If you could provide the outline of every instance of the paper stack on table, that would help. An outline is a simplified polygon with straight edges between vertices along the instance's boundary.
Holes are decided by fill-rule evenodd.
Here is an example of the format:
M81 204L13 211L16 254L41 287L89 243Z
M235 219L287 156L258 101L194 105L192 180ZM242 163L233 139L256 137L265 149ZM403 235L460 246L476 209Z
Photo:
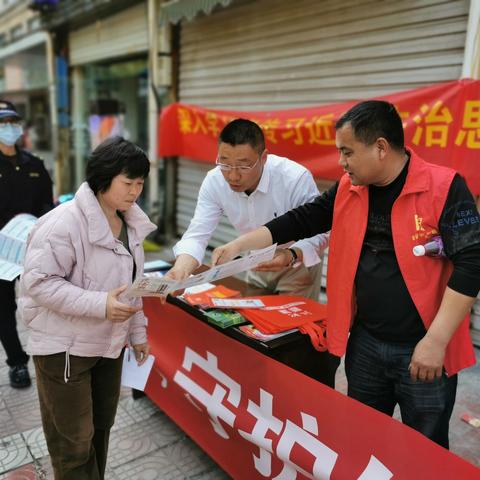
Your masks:
M260 299L248 298L242 299L220 298L211 298L210 301L211 306L215 308L237 309L250 308L262 308L266 306Z
M222 328L227 328L231 326L246 322L245 318L239 313L235 311L231 310L210 310L203 313L208 317L208 322L216 325Z
M200 291L191 291L199 287L192 287L183 293L183 297L189 304L203 309L208 308L212 308L211 299L225 299L239 296L240 292L236 290L230 289L222 285L207 284L211 287Z

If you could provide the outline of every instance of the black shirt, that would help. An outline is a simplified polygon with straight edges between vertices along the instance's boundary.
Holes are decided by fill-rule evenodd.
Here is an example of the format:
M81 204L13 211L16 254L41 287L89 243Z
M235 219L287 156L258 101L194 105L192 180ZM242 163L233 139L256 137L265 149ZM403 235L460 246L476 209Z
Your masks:
M398 177L390 184L383 187L369 186L369 217L355 280L357 304L356 322L360 322L375 336L381 340L410 343L416 343L425 333L425 328L410 296L400 271L394 250L391 229L390 215L392 206L404 186L408 170L408 162ZM451 185L439 222L439 227L446 255L453 261L454 269L448 284L453 290L468 296L475 297L480 289L480 218L472 195L461 177L456 175ZM334 204L338 183L310 203L300 206L266 224L272 235L273 241L280 244L313 236L331 229Z
M41 216L53 207L52 184L51 180L44 166L43 161L32 154L24 150L17 149L15 156L7 156L0 152L0 229L12 218L19 213L29 213L37 217Z

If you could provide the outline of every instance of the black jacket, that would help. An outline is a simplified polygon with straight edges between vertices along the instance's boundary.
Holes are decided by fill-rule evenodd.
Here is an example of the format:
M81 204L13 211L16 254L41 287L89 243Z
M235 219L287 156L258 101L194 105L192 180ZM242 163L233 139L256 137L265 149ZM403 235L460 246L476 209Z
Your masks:
M42 160L25 150L17 149L17 155L13 157L6 156L0 151L0 228L2 228L11 218L20 213L29 213L37 217L41 216L53 207L52 182L48 173L45 168Z

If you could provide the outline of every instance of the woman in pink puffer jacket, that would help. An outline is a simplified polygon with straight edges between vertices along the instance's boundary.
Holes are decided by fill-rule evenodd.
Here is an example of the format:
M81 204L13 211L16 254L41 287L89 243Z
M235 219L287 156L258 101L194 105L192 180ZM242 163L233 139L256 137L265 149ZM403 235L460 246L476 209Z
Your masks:
M141 300L124 298L124 291L143 270L144 256L142 243L147 234L156 228L136 204L149 170L149 160L140 148L119 136L104 142L95 149L87 165L87 181L80 186L73 200L61 205L39 219L29 238L20 288L19 305L30 333L27 350L32 355L35 364L43 427L55 474L55 480L104 479L110 428L113 424L119 397L123 349L128 342L133 346L138 363L145 361L149 352L146 334L146 320L143 314Z

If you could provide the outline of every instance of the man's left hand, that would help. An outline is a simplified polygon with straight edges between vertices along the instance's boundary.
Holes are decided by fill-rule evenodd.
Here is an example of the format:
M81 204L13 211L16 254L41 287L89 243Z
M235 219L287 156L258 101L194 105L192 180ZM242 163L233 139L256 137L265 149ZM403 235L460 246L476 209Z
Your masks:
M445 345L426 335L416 346L411 359L410 367L410 375L413 380L431 381L442 376L445 353Z
M256 271L278 272L288 267L291 262L293 257L291 252L287 249L277 249L274 258L268 262L264 262L260 263L257 267L252 270Z

